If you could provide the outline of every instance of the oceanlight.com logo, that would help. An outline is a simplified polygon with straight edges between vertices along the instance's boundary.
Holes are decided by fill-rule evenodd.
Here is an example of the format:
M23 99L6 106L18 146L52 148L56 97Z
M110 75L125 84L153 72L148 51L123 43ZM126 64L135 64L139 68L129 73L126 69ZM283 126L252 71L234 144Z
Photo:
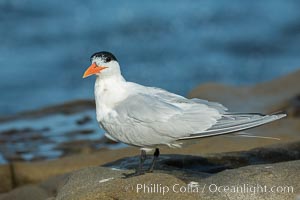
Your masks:
M247 193L251 194L264 193L293 193L294 191L293 186L273 186L269 187L265 185L263 185L263 186L259 184L253 185L246 184L238 185L226 186L222 186L214 184L210 184L208 188L209 192L214 193L218 192L221 193Z
M146 194L156 193L164 195L171 192L176 193L199 193L199 194L208 192L211 193L247 193L253 195L260 193L294 193L294 189L293 186L285 186L275 185L271 186L256 184L252 185L250 184L232 185L228 185L208 184L200 185L196 182L192 182L186 185L175 184L171 186L159 184L143 184L129 185L125 187L126 191L130 190L139 193L148 193Z

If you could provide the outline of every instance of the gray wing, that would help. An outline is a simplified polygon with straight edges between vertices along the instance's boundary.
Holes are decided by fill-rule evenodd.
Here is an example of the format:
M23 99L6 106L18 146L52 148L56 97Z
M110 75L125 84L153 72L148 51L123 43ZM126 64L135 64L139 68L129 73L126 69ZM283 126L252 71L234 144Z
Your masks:
M119 124L131 124L127 127L135 127L130 129L130 135L133 137L140 137L141 140L147 141L151 140L152 142L157 144L162 143L167 143L189 135L201 132L208 129L214 125L221 116L218 110L211 107L205 104L196 103L183 97L177 98L173 97L173 99L158 95L138 93L138 94L131 95L117 105L114 109L118 115L117 118ZM134 138L127 138L131 143L133 143ZM157 140L159 141L152 141Z
M222 117L218 119L216 123L206 130L199 132L193 133L186 137L180 138L181 139L190 139L215 136L219 135L232 133L252 128L280 119L286 116L286 114L281 114L265 115L257 113L228 113L227 111L228 109L221 104L216 102L212 102L196 98L190 99L185 99L185 98L175 94L169 93L166 91L160 89L155 91L157 92L155 93L166 99L171 99L176 102L179 101L192 101L196 103L206 105L211 108L218 110Z
M167 91L159 88L155 88L151 87L150 90L154 95L159 97L160 98L165 99L163 100L172 103L177 103L183 102L187 103L192 104L192 103L203 104L209 107L217 110L221 113L225 113L228 109L221 104L216 102L213 102L201 99L196 98L188 99L184 97Z

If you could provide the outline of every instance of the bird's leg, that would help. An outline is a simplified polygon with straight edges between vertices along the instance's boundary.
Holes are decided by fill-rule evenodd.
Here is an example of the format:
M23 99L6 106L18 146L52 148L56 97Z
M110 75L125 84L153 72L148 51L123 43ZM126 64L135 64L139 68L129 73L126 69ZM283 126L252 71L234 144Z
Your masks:
M152 163L148 171L149 172L153 172L155 164L160 154L159 148L156 148L154 153Z
M143 171L143 165L146 159L146 151L142 149L141 152L140 158L140 162L138 167L135 173L137 175L142 174L143 173L142 169Z

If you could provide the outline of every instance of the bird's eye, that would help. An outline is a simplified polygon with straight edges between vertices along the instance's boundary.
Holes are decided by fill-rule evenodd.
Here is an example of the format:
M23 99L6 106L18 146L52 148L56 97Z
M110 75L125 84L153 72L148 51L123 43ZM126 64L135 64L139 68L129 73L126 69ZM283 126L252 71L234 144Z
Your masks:
M111 60L111 58L110 57L106 57L105 60L105 62L110 62Z

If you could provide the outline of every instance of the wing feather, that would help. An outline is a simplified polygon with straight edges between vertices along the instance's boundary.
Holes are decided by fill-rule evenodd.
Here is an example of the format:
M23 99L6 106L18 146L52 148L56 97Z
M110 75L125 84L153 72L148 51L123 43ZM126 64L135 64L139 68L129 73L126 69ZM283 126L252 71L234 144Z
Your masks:
M145 142L154 144L163 143L170 143L180 138L188 136L194 133L201 132L213 126L221 116L218 110L205 104L197 103L183 97L169 93L164 93L164 95L157 95L141 93L136 93L130 95L124 100L114 107L114 111L118 114L115 118L110 120L117 120L117 124L130 125L128 126L130 133L119 137L127 137L126 140L130 140L130 143L133 143L133 140L140 140L135 142L136 144Z
M282 118L286 116L286 114L263 115L261 114L239 114L230 113L223 115L223 117L214 125L210 128L200 133L189 135L191 136L180 138L183 139L192 139L204 137L208 137L220 135L225 134L232 133L244 130L262 125Z

